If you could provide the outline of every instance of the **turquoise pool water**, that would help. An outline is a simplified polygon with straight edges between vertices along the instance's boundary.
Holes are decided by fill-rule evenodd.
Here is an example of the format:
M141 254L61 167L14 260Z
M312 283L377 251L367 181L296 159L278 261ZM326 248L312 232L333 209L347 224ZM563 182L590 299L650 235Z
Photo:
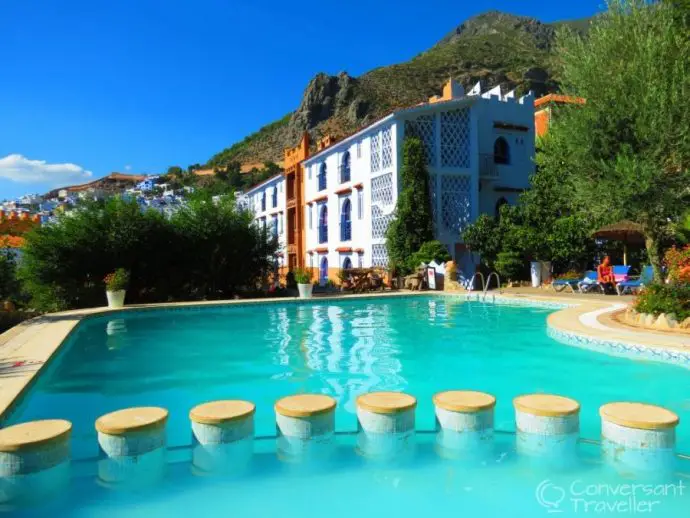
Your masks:
M551 516L570 518L585 516L648 516L655 518L679 518L687 516L690 505L690 461L679 461L678 472L659 478L637 478L627 474L621 476L602 465L597 445L580 444L578 463L568 469L548 468L516 454L512 434L496 434L493 453L483 460L466 461L441 457L434 446L434 434L417 434L415 455L404 462L381 463L371 461L356 454L356 436L337 436L338 449L329 463L305 465L287 463L277 459L274 440L256 440L252 460L243 471L223 476L199 476L191 466L189 449L169 451L167 469L155 483L124 490L105 487L98 481L96 461L72 462L73 478L68 489L54 499L11 511L17 517L131 518L212 517L275 517L298 518L326 516L336 518L395 516L403 518L436 515L476 518L535 518Z
M508 431L514 430L512 398L528 392L556 393L577 399L581 404L581 436L596 439L600 436L599 406L607 402L630 399L663 405L680 414L682 424L678 430L678 450L690 454L690 391L690 371L679 366L617 357L562 344L546 336L547 309L487 304L435 297L388 298L375 300L342 300L319 303L223 307L168 311L148 311L123 315L117 319L101 317L82 323L60 355L32 389L11 418L11 423L43 418L66 418L74 423L73 457L90 458L99 453L93 423L102 414L128 406L163 406L170 410L168 429L170 446L180 446L192 443L187 411L198 403L218 399L247 399L256 403L256 432L258 436L275 434L273 403L282 396L310 391L332 395L338 401L336 425L337 431L356 431L355 400L360 393L376 390L402 390L418 397L417 430L434 429L433 393L456 388L486 391L497 396L496 429Z
M572 397L581 402L581 437L600 438L599 406L607 402L632 399L663 405L679 413L678 450L690 454L690 371L679 366L611 356L562 344L547 337L545 322L549 309L487 304L435 297L411 297L288 304L137 312L85 321L10 417L10 423L43 418L66 418L74 423L72 481L60 498L11 511L18 516L132 517L185 516L192 512L202 516L369 516L390 514L403 518L428 514L430 509L457 509L457 515L507 518L548 516L556 501L560 516L632 514L617 487L643 481L629 474L618 475L601 463L598 445L581 444L579 461L566 469L545 468L514 453L513 397L530 392L550 392ZM126 490L103 487L98 480L98 450L93 421L106 412L143 404L169 408L167 468L159 480L147 486ZM256 435L254 454L245 471L235 476L200 477L191 464L189 409L203 401L232 398L248 399L256 403ZM336 428L339 432L337 455L326 464L318 467L293 465L279 460L275 452L273 403L282 396L304 392L326 393L337 399ZM404 462L385 465L364 459L355 449L355 398L371 390L402 390L417 396L417 452ZM434 423L432 394L447 389L475 389L496 395L497 444L488 457L468 463L441 457L434 447ZM674 494L636 495L641 507L651 505L651 516L674 518L688 514L690 471L688 460L679 460L676 472L657 482L674 485ZM577 495L594 484L594 495Z

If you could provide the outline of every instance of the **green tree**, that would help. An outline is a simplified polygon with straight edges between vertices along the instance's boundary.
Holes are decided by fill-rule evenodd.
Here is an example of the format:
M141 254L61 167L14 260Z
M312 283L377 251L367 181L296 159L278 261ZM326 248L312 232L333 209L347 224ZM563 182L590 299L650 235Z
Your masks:
M232 196L213 202L209 192L196 193L187 205L168 219L155 210L142 211L137 203L114 198L102 203L90 202L59 218L55 224L38 227L27 234L20 275L36 309L49 310L98 306L104 303L104 276L121 267L131 272L127 300L132 303L229 298L238 291L246 289L252 290L272 265L272 256L276 247L275 241L255 225L251 214L237 209Z
M397 265L407 265L409 260L413 253L417 252L424 243L433 240L433 225L429 194L429 177L426 165L426 159L422 141L415 137L409 137L404 140L402 157L401 180L402 189L398 198L395 218L391 223L387 232L387 248L389 260Z
M487 267L492 269L498 255L503 245L503 237L498 219L486 214L481 214L474 223L466 226L462 234L462 239L464 243L472 252L480 254L480 261Z
M21 287L17 275L17 262L14 253L9 249L3 247L0 251L0 301L9 300L16 303L21 297Z
M661 250L663 242L690 202L690 111L687 106L690 90L690 40L688 36L686 2L650 2L643 0L611 0L608 11L594 21L586 39L567 31L559 35L557 53L561 61L561 82L565 93L586 98L586 104L562 113L551 127L542 152L542 167L561 168L566 164L572 179L572 194L584 208L590 220L611 221L629 218L643 225L648 255L657 279L661 279Z

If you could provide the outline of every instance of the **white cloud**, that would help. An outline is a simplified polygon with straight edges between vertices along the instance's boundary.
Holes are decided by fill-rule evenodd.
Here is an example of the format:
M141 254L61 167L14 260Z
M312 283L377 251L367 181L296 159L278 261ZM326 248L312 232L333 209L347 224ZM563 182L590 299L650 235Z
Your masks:
M0 158L0 179L4 179L20 183L44 183L54 187L72 183L80 183L88 181L93 177L92 173L73 163L50 164L42 160L31 160L19 154L11 154L3 158Z
M124 168L126 171L130 171L132 168L132 166L130 165L125 165Z

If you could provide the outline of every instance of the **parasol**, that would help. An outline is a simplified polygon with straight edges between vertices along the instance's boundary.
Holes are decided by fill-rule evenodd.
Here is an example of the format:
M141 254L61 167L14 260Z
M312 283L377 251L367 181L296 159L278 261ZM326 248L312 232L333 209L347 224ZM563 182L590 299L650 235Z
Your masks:
M593 237L607 240L622 241L624 245L623 254L623 259L624 265L627 265L627 244L645 244L645 238L643 228L640 224L628 220L624 220L619 222L609 225L603 227L593 233Z

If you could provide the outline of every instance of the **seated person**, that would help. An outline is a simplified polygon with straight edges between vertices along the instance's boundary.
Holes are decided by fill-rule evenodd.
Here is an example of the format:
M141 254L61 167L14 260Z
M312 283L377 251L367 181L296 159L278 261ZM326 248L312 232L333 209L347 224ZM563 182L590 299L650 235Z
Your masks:
M603 287L605 291L611 291L615 290L616 283L612 265L611 265L609 256L605 256L601 264L597 268L597 279L600 285Z

